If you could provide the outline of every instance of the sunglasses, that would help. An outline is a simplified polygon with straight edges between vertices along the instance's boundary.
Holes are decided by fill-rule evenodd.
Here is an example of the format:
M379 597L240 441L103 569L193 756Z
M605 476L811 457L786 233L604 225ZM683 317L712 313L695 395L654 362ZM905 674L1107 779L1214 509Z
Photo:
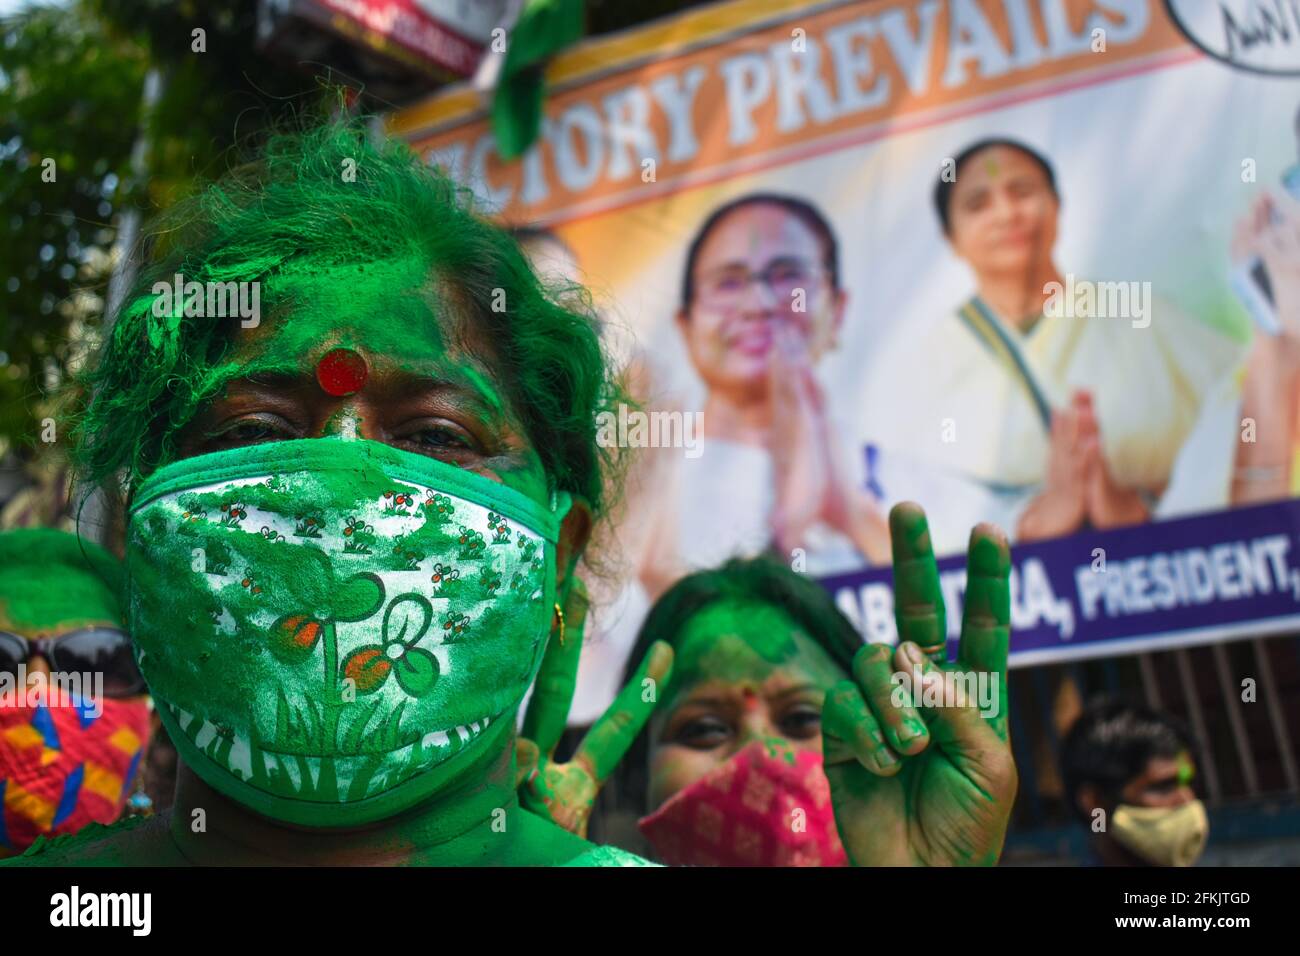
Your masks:
M0 672L17 676L19 667L38 655L46 659L53 673L103 673L103 696L110 698L135 696L145 691L145 683L136 665L128 635L120 630L103 627L93 627L72 631L53 638L32 639L0 630Z

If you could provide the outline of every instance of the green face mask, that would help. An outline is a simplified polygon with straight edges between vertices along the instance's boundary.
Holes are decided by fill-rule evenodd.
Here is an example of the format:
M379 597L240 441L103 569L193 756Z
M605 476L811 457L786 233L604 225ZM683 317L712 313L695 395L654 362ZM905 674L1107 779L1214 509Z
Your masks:
M216 790L268 817L307 826L352 826L391 816L429 797L502 737L540 663L555 599L555 540L571 500L560 491L548 509L511 488L436 460L369 441L326 438L269 443L187 459L161 469L140 487L130 514L126 557L130 627L139 663L164 722L186 764Z

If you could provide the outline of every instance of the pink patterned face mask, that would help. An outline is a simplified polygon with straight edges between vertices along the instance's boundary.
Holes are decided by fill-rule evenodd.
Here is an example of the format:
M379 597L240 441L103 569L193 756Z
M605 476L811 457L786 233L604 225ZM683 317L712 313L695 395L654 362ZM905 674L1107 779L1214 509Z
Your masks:
M788 748L777 749L764 742L754 742L741 750L724 764L676 794L637 824L642 834L650 841L661 861L669 865L726 866L846 866L847 860L836 827L820 754Z

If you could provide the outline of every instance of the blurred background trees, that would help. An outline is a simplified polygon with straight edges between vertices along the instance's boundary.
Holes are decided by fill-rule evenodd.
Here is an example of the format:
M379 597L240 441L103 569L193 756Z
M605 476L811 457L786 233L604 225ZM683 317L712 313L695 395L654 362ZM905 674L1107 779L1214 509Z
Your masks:
M0 507L34 481L62 482L62 473L50 473L61 452L53 394L99 340L113 268L131 242L130 227L171 204L202 181L220 173L241 151L252 148L269 127L323 107L342 85L358 90L359 108L378 113L392 106L349 72L352 65L366 62L366 53L330 45L327 61L269 53L258 44L258 0L0 0L0 232ZM696 5L700 0L589 0L585 5L586 33L606 33ZM408 100L429 94L441 83L429 77L400 89ZM150 77L158 96L146 109L146 80Z

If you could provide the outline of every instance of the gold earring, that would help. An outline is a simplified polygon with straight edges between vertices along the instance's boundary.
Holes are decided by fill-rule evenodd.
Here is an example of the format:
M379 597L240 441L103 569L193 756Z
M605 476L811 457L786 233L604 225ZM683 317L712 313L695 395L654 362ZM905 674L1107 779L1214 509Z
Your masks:
M559 603L557 601L554 605L554 617L553 628L558 625L558 638L560 646L563 647L565 643L565 621L563 611Z

